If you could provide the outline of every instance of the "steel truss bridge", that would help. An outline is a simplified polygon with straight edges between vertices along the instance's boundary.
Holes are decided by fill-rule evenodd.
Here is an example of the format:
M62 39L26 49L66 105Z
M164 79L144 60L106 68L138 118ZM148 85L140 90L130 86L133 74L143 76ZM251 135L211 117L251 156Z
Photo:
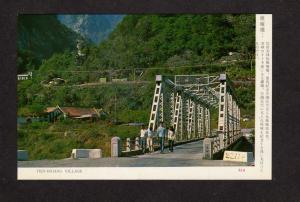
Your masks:
M226 74L221 74L216 76L204 75L180 75L170 76L156 75L156 83L148 127L157 128L159 122L163 122L165 126L173 126L175 130L176 140L179 141L201 138L209 138L218 137L218 145L214 145L214 152L227 147L240 138L240 110L237 99L235 95L232 83ZM211 133L211 110L215 108L218 112L218 124L217 135Z

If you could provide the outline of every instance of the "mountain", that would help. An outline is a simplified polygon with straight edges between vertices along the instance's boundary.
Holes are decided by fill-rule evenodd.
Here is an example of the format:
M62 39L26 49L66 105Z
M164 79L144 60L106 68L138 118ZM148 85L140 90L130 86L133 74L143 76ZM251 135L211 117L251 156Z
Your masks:
M18 61L17 65L19 73L25 72L32 69L36 68L41 64L43 59L47 59L55 53L61 53L67 50L76 50L77 39L82 39L82 37L62 24L58 21L56 15L19 15L18 18L17 28L18 30L17 49L18 53Z
M98 44L103 40L107 38L107 37L110 33L122 19L124 15L58 15L58 17L59 21L74 31L80 34L86 38L90 40L96 44Z

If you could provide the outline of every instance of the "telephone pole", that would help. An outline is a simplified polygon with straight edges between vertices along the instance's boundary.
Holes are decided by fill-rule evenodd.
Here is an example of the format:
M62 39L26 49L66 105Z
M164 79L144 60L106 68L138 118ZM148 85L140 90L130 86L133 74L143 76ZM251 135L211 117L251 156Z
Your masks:
M114 118L114 122L117 123L117 98L116 93L117 93L115 88L115 93L114 106L114 116L115 114Z

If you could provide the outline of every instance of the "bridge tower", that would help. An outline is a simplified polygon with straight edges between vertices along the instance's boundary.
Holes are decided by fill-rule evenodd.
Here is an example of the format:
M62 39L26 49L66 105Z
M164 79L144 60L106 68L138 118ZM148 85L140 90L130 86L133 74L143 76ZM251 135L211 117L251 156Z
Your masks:
M153 98L152 105L149 122L148 126L149 128L151 127L155 130L160 122L165 122L163 123L167 126L173 124L172 119L169 117L173 117L174 111L174 87L163 80L164 79L162 75L157 75L156 78L156 84Z
M240 134L240 110L237 104L233 89L230 81L227 75L225 74L220 74L219 81L220 81L219 96L219 108L218 127L218 131L224 141L224 146L225 148L234 142L235 140L239 138Z

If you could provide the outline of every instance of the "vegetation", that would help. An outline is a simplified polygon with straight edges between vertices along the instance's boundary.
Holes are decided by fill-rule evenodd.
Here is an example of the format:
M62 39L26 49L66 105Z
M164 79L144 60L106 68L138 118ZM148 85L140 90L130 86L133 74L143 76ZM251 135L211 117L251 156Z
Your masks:
M18 21L17 25L18 33L17 47L18 55L18 59L17 64L18 72L21 73L31 70L37 69L41 64L43 60L48 58L55 53L60 53L66 50L70 51L75 50L76 46L76 39L83 39L82 37L66 27L60 23L57 19L55 15L18 15Z
M113 125L106 122L89 122L73 120L65 120L52 124L45 122L35 122L23 126L18 129L18 149L26 149L29 153L29 159L55 159L70 158L72 149L77 148L101 148L104 156L110 156L110 141L112 136L119 136L124 142L127 137L133 138L138 136L139 132L139 127L120 125Z

